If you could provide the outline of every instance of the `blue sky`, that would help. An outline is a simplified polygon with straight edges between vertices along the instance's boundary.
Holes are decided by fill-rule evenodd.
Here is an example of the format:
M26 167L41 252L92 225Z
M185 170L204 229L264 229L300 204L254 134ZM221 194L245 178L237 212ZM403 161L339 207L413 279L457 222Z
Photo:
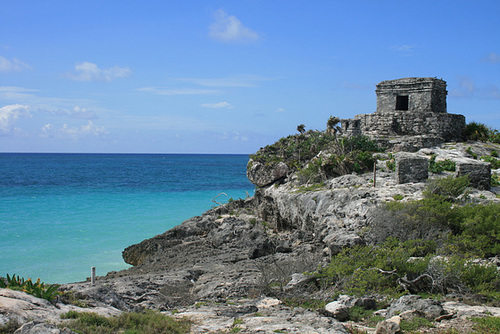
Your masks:
M348 119L359 113L372 113L376 107L375 85L380 81L414 76L443 78L448 84L448 112L466 115L467 121L478 121L500 129L500 1L485 1L355 1L273 1L269 0L185 1L99 1L1 0L0 5L0 152L102 152L125 153L251 153L295 131L298 124L305 124L307 129L324 129L330 114Z

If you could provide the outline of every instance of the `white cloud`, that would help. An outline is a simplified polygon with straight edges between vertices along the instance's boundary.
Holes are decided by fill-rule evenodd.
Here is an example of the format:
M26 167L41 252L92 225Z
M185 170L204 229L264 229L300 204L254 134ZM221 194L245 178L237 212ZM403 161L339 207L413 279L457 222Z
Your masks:
M389 48L401 54L402 55L409 56L413 55L413 53L417 47L418 46L407 44L403 44L399 45L394 45Z
M20 87L10 86L0 86L0 98L10 100L15 100L13 101L18 102L21 100L25 100L33 97L34 95L31 93L38 91L33 89L28 89Z
M470 97L474 95L476 91L475 83L474 82L471 78L467 77L460 77L459 80L458 84L458 88L450 90L450 96L457 97Z
M72 118L79 119L88 119L88 120L92 119L96 119L98 118L96 113L93 111L86 110L88 109L84 107L75 106L70 114Z
M20 117L30 117L30 110L29 106L16 104L14 105L8 105L0 108L0 135L5 136L12 135L14 129L14 125Z
M258 87L258 82L265 81L276 80L273 78L268 78L255 75L241 75L239 76L223 78L180 78L175 80L187 82L206 87Z
M218 90L202 89L172 89L152 87L142 87L144 88L139 88L138 91L146 92L155 94L160 95L198 95L215 94L220 92Z
M221 9L218 9L215 14L215 21L210 27L209 32L209 36L214 39L219 41L226 42L251 42L259 39L259 35L252 30L244 26L235 16L229 15Z
M45 124L42 128L42 132L41 137L49 138L54 137L62 139L70 138L76 140L80 138L90 136L94 136L98 137L109 133L104 127L95 125L92 120L88 120L87 124L79 126L69 126L68 124L64 124L59 128L55 128L51 123Z
M213 133L211 137L219 140L223 140L238 141L247 142L249 139L247 135L234 130L233 130L229 132L225 131L221 133Z
M0 72L15 72L20 71L31 68L29 65L23 62L16 58L14 58L10 60L4 57L0 56Z
M81 63L77 63L75 67L74 72L68 73L68 77L74 80L81 81L104 81L109 82L119 78L125 78L130 76L133 72L127 67L122 67L116 66L111 68L105 69L100 69L96 64L88 62Z
M482 61L488 63L492 63L492 64L496 63L500 63L500 56L499 54L494 52L491 52L485 56Z
M207 87L256 87L257 85L256 83L260 81L272 80L272 79L251 75L247 75L243 76L232 77L222 78L180 78L176 80L178 80L191 83L202 86Z
M285 112L285 108L279 108L275 111L278 112Z
M489 97L495 99L500 99L500 90L496 85L492 85L488 88L487 95Z
M484 86L476 87L475 82L471 78L467 77L460 77L458 84L458 88L450 90L450 96L454 97L463 98L471 98L478 97L485 98L500 99L500 89L495 85Z
M218 109L223 108L230 109L234 108L234 106L227 102L223 101L223 102L212 103L208 103L202 104L202 107L210 108L214 109Z

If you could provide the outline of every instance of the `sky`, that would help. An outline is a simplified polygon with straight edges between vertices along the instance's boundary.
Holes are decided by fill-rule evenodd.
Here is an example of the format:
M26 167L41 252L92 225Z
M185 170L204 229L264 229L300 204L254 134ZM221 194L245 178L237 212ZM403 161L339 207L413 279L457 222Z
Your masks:
M466 115L467 122L476 121L500 130L500 1L424 0L415 1L269 0L184 1L76 0L0 0L0 152L151 153L252 153L284 136L296 133L297 125L304 124L306 129L323 130L329 117L351 118L357 114L374 112L376 108L375 85L381 81L409 77L435 77L444 79L448 85L448 112Z

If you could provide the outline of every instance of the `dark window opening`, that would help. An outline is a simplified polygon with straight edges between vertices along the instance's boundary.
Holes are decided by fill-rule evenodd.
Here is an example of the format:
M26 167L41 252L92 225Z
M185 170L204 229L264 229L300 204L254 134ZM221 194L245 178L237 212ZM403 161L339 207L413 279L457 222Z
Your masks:
M409 102L408 96L402 96L398 95L396 101L396 110L408 110L408 100Z

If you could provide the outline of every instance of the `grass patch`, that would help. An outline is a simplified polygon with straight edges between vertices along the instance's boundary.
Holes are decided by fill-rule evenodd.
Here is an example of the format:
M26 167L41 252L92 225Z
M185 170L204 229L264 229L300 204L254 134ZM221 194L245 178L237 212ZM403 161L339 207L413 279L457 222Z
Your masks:
M301 193L311 192L320 191L326 189L325 185L321 182L322 183L318 183L306 186L306 185L299 186L296 192Z
M400 326L401 330L405 331L413 331L418 330L424 328L433 328L435 327L432 322L424 318L420 317L415 317L414 319L410 320L401 320Z
M393 199L397 201L399 201L403 199L404 197L404 196L400 194L397 194L393 196Z
M476 330L480 333L490 334L496 333L500 333L500 317L475 317L470 319L471 321L475 323L474 328Z
M160 334L181 334L190 332L191 322L185 319L177 320L158 312L148 311L141 313L123 313L117 317L105 317L94 313L84 312L80 313L71 311L61 315L61 318L71 320L63 325L80 334L110 334L114 333L137 334L143 333Z

